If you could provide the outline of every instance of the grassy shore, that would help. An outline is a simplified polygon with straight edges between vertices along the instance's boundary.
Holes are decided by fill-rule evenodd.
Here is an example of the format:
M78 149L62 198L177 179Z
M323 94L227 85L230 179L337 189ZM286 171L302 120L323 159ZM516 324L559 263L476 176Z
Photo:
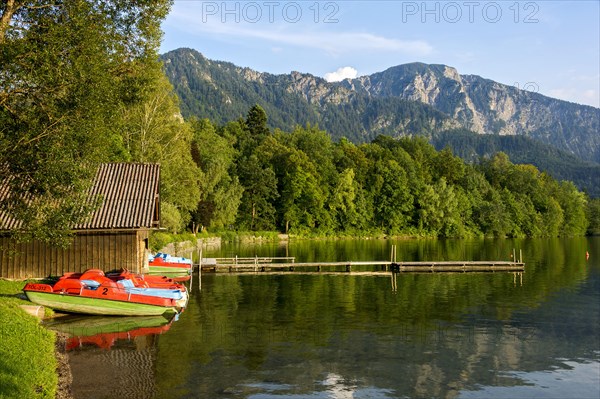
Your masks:
M0 279L0 398L55 398L58 384L57 363L55 356L55 334L41 326L38 319L22 310L18 305L31 303L18 297L24 285L23 281L8 281Z

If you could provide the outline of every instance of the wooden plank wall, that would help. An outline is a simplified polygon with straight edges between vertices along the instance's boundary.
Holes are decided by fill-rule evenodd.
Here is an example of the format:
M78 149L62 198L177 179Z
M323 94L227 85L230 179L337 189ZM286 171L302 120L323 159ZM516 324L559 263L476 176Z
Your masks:
M51 276L59 276L67 272L80 272L90 268L108 270L124 268L134 272L140 272L145 260L146 253L144 239L148 237L148 233L143 231L132 231L125 233L109 233L111 232L78 234L74 238L72 245L66 250L49 246L37 241L20 244L6 237L0 237L0 278L18 279L35 278L41 278Z

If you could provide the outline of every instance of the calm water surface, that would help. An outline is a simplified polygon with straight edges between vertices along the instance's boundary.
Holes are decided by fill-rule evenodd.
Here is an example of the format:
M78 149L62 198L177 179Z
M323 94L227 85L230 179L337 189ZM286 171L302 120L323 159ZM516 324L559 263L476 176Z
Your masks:
M436 274L397 274L395 290L391 277L334 275L202 275L200 291L196 274L188 309L174 322L163 321L107 336L77 338L69 353L74 378L73 389L76 398L450 398L600 398L600 238L538 240L386 241L382 240L291 242L287 245L225 246L203 256L295 256L297 261L389 260L391 244L398 244L398 260L509 260L513 248L523 251L526 273Z

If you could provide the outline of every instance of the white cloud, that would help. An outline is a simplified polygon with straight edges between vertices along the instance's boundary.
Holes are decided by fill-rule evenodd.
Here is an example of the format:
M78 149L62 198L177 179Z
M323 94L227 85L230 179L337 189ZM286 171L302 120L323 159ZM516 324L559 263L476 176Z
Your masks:
M336 82L341 81L345 79L353 79L358 76L358 72L355 68L348 66L339 68L334 72L327 73L324 75L324 79L329 82Z

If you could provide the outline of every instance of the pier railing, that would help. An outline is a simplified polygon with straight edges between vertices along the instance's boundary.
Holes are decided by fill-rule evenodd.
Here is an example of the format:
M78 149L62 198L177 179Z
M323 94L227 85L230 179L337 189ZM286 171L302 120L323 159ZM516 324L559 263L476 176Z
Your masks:
M412 272L430 273L443 272L486 272L509 271L524 271L524 263L509 261L439 261L433 262L429 261L411 262L371 261L316 262L277 262L278 259L265 258L259 259L254 262L246 261L231 262L231 261L224 262L214 259L203 259L199 266L203 272L229 273L236 272L317 272L352 272L354 267L362 272L393 272L397 273ZM369 270L365 270L368 266Z
M200 271L220 273L240 273L249 272L262 273L285 272L308 273L358 273L363 274L374 273L378 274L391 272L398 273L473 272L523 272L525 267L522 257L522 251L519 251L519 258L514 248L511 256L512 260L508 261L495 260L489 261L485 260L477 261L396 261L397 255L396 245L392 245L390 261L347 261L325 262L296 262L295 257L240 257L204 258L200 256L198 266Z

